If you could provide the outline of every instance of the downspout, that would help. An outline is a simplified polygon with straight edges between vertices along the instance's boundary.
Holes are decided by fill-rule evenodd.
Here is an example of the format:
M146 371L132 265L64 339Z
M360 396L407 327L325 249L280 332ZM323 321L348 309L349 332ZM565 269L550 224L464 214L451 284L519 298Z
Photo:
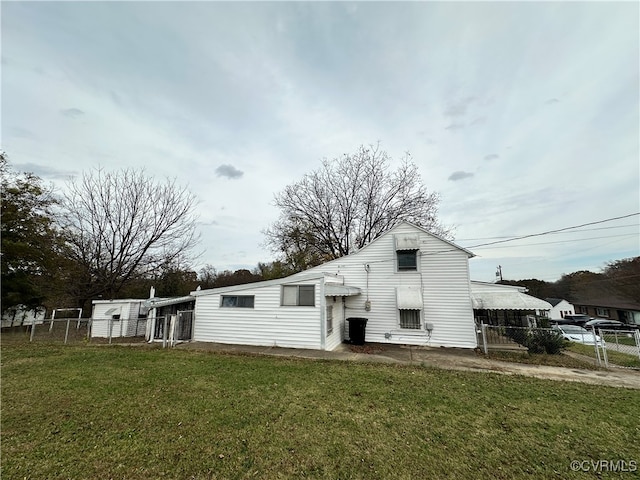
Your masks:
M320 328L321 339L320 346L323 351L326 349L326 297L324 296L325 290L325 280L323 276L320 283L320 323L321 321Z

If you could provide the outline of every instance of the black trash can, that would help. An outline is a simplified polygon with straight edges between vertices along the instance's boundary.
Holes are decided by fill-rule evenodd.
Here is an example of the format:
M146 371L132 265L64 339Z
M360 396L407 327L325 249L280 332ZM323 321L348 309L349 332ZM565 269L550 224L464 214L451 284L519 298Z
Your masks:
M353 317L351 318L347 318L347 322L349 323L349 343L356 345L364 345L365 341L365 334L366 326L368 319L366 318L361 318Z

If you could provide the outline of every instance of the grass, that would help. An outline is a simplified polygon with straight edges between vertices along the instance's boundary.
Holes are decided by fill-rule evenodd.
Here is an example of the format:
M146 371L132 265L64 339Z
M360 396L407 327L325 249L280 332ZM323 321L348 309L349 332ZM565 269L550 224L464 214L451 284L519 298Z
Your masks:
M632 355L617 351L607 348L607 356L609 363L619 366L640 369L640 358L636 355ZM593 345L587 345L572 343L566 348L569 350L595 359L596 354Z
M553 366L569 368L589 369L593 370L598 368L592 359L588 361L561 354L556 355L542 354L531 354L526 351L507 351L493 350L486 356L491 359L517 363Z
M639 460L640 428L637 420L640 398L637 391L505 375L437 370L432 368L231 355L141 347L77 346L17 343L2 347L2 478L226 479L307 477L314 478L460 478L494 479L543 478L584 478L584 472L571 472L571 460Z

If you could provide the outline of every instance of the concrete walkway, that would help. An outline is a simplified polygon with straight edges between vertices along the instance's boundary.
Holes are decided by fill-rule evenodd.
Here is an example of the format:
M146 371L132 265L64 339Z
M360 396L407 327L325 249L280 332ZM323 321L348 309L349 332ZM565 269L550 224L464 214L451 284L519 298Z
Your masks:
M538 365L522 364L493 360L466 349L421 347L386 344L368 344L362 347L355 347L343 344L333 351L238 345L198 342L179 344L176 348L192 350L301 358L323 360L335 360L372 363L413 364L446 369L528 376L545 379L580 382L589 384L640 389L640 372L627 369L618 368L606 370L588 370Z

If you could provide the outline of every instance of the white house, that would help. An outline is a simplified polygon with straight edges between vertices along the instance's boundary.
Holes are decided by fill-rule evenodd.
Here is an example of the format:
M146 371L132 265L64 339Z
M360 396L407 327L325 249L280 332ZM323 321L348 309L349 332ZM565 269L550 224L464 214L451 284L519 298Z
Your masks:
M546 301L551 304L552 307L549 312L549 318L553 320L558 320L562 319L567 315L575 315L575 309L573 305L565 299L553 298L546 298Z
M144 335L147 321L146 316L149 309L145 305L144 300L138 299L118 299L114 300L92 300L91 337L128 337Z
M42 324L45 317L45 308L33 310L23 305L18 305L13 307L8 308L2 316L1 323L1 327L8 327L37 324Z
M350 318L367 318L366 342L473 348L477 346L470 288L468 261L472 253L417 226L404 221L355 253L282 279L191 292L195 299L194 341L333 350L345 339L346 321Z

